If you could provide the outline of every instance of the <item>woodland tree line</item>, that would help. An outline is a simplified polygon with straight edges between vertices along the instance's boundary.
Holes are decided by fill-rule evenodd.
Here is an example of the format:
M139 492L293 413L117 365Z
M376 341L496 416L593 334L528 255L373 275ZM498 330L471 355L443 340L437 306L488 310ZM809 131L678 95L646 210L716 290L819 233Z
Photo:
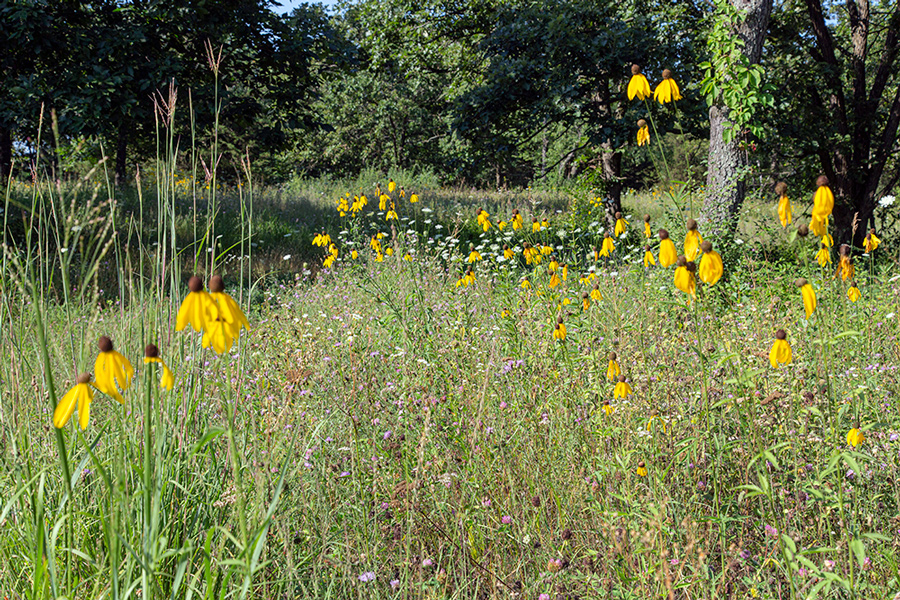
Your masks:
M900 177L897 134L900 117L900 4L894 0L678 0L362 0L347 2L332 16L317 5L305 5L281 16L267 0L0 0L0 172L27 179L35 156L45 156L55 174L91 157L107 156L119 182L132 181L136 165L157 154L163 110L176 92L175 138L181 147L209 143L215 129L225 164L249 153L257 175L272 183L294 176L351 176L364 168L429 170L449 184L483 186L523 185L581 178L603 191L614 207L623 188L658 184L660 151L672 165L672 178L706 184L705 217L729 227L746 192L786 180L798 196L811 190L816 175L826 173L837 196L835 215L836 237L848 240L854 216L859 219L859 243L879 197L895 188ZM638 149L636 121L646 115L647 104L625 97L632 64L640 65L653 86L669 68L685 96L675 105L651 106L662 143Z

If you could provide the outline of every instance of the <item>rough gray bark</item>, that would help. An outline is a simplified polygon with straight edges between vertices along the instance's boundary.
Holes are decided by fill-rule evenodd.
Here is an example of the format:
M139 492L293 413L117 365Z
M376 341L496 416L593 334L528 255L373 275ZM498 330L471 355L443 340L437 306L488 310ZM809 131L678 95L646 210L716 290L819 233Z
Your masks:
M735 135L731 142L724 142L723 131L731 123L728 117L728 110L723 104L715 104L709 109L710 130L706 195L701 216L709 231L730 232L734 230L745 193L744 177L747 164L745 155L740 149L741 136ZM744 53L752 64L758 63L762 54L763 45L767 32L773 0L729 0L733 6L747 15L735 33L744 41Z

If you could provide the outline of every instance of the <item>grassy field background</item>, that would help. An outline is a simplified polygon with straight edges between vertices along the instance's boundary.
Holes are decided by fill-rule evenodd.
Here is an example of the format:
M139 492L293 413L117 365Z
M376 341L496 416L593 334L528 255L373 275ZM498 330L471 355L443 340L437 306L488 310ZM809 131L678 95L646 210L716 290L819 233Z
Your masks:
M609 224L590 190L449 191L408 173L365 173L356 181L294 181L281 187L253 188L249 174L232 185L194 181L163 165L134 189L114 192L95 174L75 183L12 183L6 191L0 313L0 430L3 467L0 471L0 589L7 598L764 598L874 598L898 594L900 424L897 411L898 287L892 205L882 209L882 247L853 257L861 300L852 303L833 263L821 269L813 259L819 241L782 229L769 196L748 201L736 236L711 240L725 259L725 277L713 286L701 285L694 301L673 287L672 268L643 268L643 215L669 230L681 252L685 218L695 213L703 191L682 187L625 195L629 228L610 258L593 260ZM175 316L193 275L221 274L252 325L226 354L201 347L201 333L174 330ZM52 427L54 405L94 363L100 335L107 335L138 371L122 405L96 392L87 429ZM373 189L393 179L405 189L396 221L386 222ZM140 360L147 343L155 343L176 377L173 391L159 391L157 371ZM794 359L774 370L767 356L779 328L785 329ZM635 393L616 399L607 372L611 351ZM369 205L354 217L339 217L336 204L344 193L369 195ZM808 320L794 281L799 276L814 284L819 305ZM321 268L327 251L310 243L319 232L328 232L340 254L331 268ZM525 242L552 250L535 266L521 258ZM497 227L515 208L525 217L523 230ZM567 266L567 277L553 286L550 259ZM480 253L469 282L463 281L472 248ZM384 252L379 262L369 244L378 231ZM795 220L803 223L807 199L796 200ZM475 220L482 207L491 217L487 232ZM847 444L852 428L863 431L863 444ZM567 326L564 341L552 335L559 319ZM504 244L516 251L514 260L501 260ZM532 215L550 226L532 233Z

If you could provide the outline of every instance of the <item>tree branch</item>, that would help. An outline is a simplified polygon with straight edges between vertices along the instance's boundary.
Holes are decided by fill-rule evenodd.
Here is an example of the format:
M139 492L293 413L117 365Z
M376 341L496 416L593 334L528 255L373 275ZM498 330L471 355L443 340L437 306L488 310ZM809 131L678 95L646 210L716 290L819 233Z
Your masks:
M825 70L825 75L831 89L832 101L837 107L835 116L839 132L843 135L850 135L846 111L846 104L843 93L840 75L841 67L836 58L834 44L829 30L826 25L820 0L806 0L808 11L811 21L814 34L821 54L819 58L831 68Z
M887 32L885 40L885 44L873 82L869 97L869 103L873 114L876 112L879 105L895 59L900 45L897 34L900 29L900 3L897 3L888 23Z

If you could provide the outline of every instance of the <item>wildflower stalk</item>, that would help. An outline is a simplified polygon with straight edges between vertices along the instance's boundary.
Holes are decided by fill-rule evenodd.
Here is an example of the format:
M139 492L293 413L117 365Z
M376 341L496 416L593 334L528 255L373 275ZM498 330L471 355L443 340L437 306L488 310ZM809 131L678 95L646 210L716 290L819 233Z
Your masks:
M229 382L224 386L225 390L225 408L228 427L226 435L231 463L235 481L235 493L241 538L244 551L248 548L249 538L245 506L242 472L235 435L235 423L233 389Z
M143 429L144 436L143 453L143 523L144 559L142 563L142 598L149 600L153 597L152 580L152 573L149 572L149 566L155 563L151 558L155 536L153 531L152 514L153 479L152 458L153 450L152 427L152 400L156 369L156 363L150 363L146 365L144 376Z

